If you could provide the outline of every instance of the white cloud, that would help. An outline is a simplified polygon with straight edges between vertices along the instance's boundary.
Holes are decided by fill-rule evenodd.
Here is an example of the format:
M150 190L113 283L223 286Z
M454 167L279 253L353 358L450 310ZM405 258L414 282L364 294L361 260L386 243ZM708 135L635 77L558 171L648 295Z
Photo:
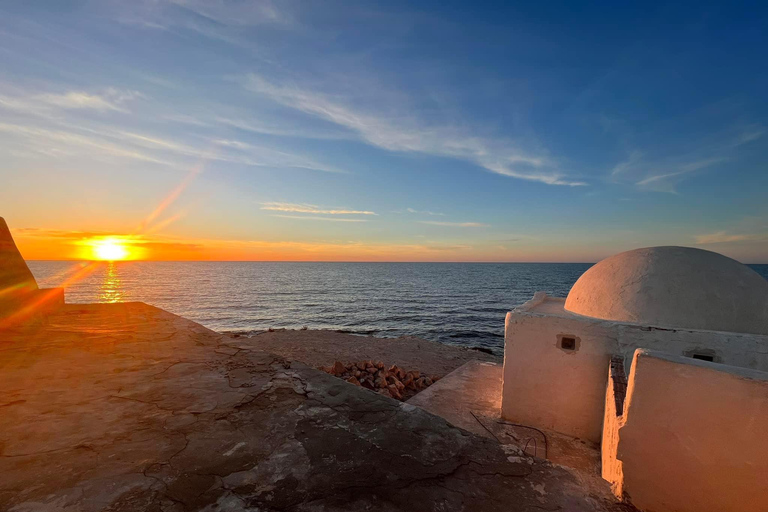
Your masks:
M535 154L521 149L510 140L485 138L474 135L456 126L434 123L430 124L403 110L408 106L378 107L378 111L354 106L340 94L332 95L293 85L275 84L255 74L248 74L244 84L247 89L283 105L326 120L353 131L370 144L391 151L416 152L461 159L472 162L490 171L507 176L554 185L580 186L586 183L568 178L549 157L543 154ZM370 96L369 105L378 105L377 98Z
M73 111L84 110L129 112L126 107L130 102L149 99L139 91L119 89L110 87L97 94L80 91L70 91L62 94L46 93L28 93L1 84L4 93L7 89L11 94L0 94L0 111L5 110L26 117L11 128L8 122L2 130L6 132L13 131L19 136L27 136L26 145L35 148L33 152L52 155L54 148L45 146L42 140L62 140L69 138L74 146L56 148L54 153L60 155L72 153L76 146L111 146L108 152L115 156L134 156L142 160L161 162L174 165L166 153L164 157L150 155L158 151L188 158L212 160L257 167L292 168L341 173L345 171L316 161L309 157L295 153L282 151L274 147L251 144L232 139L214 138L208 139L196 134L191 138L187 137L181 142L149 134L120 129L122 119L99 122L93 119L78 118ZM211 128L212 126L195 117L171 114L157 117L190 125ZM161 106L151 105L154 116ZM38 130L41 140L35 140L33 135ZM142 117L136 114L132 120Z
M675 194L679 183L695 173L735 159L735 152L739 147L761 138L765 130L758 126L747 126L734 134L732 130L713 135L686 152L664 156L652 157L643 152L636 150L630 151L628 158L611 169L611 180L629 182L641 189Z
M697 245L705 245L726 243L756 241L764 241L768 240L768 235L764 234L730 234L725 231L721 231L702 235L697 235L695 238Z
M56 157L69 156L87 156L91 157L97 155L132 159L166 165L172 165L172 162L123 145L114 144L97 137L88 136L67 131L46 129L15 124L0 123L0 131L17 138L21 139L21 143L26 146L29 150L39 154Z
M158 30L171 33L193 32L204 37L224 42L251 52L256 55L261 55L264 51L263 45L253 43L244 33L243 28L270 26L278 28L289 29L296 25L295 17L285 8L285 2L278 5L268 0L134 0L127 2L120 0L104 0L95 6L119 23L151 30Z
M255 167L304 169L316 171L339 173L344 171L322 164L302 155L281 151L274 148L257 146L234 141L223 141L218 139L202 140L202 144L183 143L149 134L131 132L89 122L69 123L46 117L46 128L41 128L29 120L17 123L0 123L0 131L11 135L31 153L59 158L69 156L87 157L94 155L127 158L161 164L185 169L191 161L216 161Z
M62 93L18 93L12 96L0 95L0 107L24 113L35 115L47 115L53 110L85 110L127 112L126 103L146 97L137 91L123 90L109 88L99 94L73 90Z
M361 210L357 210L342 208L324 209L315 205L278 202L268 202L262 204L261 210L302 213L317 214L344 215L376 215L374 211Z
M762 137L765 131L761 126L751 126L746 129L743 132L733 143L734 147L749 143Z
M95 95L77 91L71 91L64 94L44 94L32 99L49 105L66 109L89 109L105 111L105 110L124 111L124 110L104 97L99 95Z
M445 216L445 214L426 210L417 210L412 208L408 208L405 210L409 213L414 214L419 214L433 216Z
M634 183L639 187L662 192L676 193L675 185L688 174L717 164L727 160L724 158L711 158L703 160L676 164L666 168L676 169L669 172L662 172L658 174L652 174Z
M268 0L169 0L174 4L185 8L203 17L223 25L240 27L245 26L253 26L265 24L291 24L292 18L286 11L278 9L274 3Z
M627 160L619 163L612 169L611 174L613 176L620 176L626 173L631 172L636 169L637 166L642 164L643 154L639 151L635 150L630 152Z
M486 227L489 225L485 224L476 222L452 222L430 221L417 221L422 224L441 226L450 227Z
M97 93L75 90L59 93L25 91L18 87L0 83L0 115L3 119L2 131L13 135L23 147L11 148L17 158L46 156L59 158L69 156L88 157L88 151L101 156L129 158L183 168L189 165L189 160L210 160L255 167L303 169L343 174L344 170L319 162L312 158L295 152L283 151L273 146L251 144L230 138L206 137L198 133L182 134L178 140L122 127L142 119L149 109L151 115L163 119L163 105L159 105L139 91L109 87ZM140 100L149 100L143 109L132 115L97 119L79 114L85 111L130 113L126 107ZM216 124L206 125L196 118L185 115L178 117L171 116L176 121L210 128Z
M367 219L358 219L340 218L326 217L310 216L288 215L270 215L273 217L302 220L324 221L341 222L367 222Z
M189 157L238 164L255 167L291 168L336 173L344 172L333 167L322 164L302 155L282 151L272 148L249 144L234 140L212 139L207 141L203 148L152 136L122 131L105 131L106 135L117 139L126 140L143 147L153 147ZM235 153L227 149L236 149Z
M223 117L219 116L214 119L218 123L245 131L260 134L290 137L326 140L337 140L354 138L349 132L343 129L323 129L304 126L279 126L285 123L278 120L274 120L267 122L257 119L242 120L242 119Z
M195 126L202 127L207 127L210 125L208 123L193 116L182 114L172 114L163 116L163 119L173 122Z

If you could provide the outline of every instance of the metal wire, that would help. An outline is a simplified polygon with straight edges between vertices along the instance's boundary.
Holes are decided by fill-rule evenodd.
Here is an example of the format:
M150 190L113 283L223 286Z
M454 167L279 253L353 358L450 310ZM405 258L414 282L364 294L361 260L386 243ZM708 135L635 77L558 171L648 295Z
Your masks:
M489 429L488 429L472 411L469 411L479 424L489 433L501 444L503 444L499 438Z
M541 430L535 427L503 421L504 420L496 420L497 423L516 427L525 428L536 431L536 432L540 433L543 438L544 442L544 449L545 451L544 458L548 460L548 440L546 434Z
M524 428L536 431L543 437L544 445L544 458L548 460L548 439L545 433L541 430L535 427L503 421L504 420L496 420L496 423L515 427ZM470 413L481 426L495 439L501 444L505 444L489 429L483 423L473 411L469 411ZM536 437L530 437L526 442L523 452L526 453L529 445L533 440L534 450L534 457L538 457L538 449ZM520 442L514 435L507 433L504 434L511 436L516 441Z
M532 437L527 440L525 446L523 450L523 453L527 454L527 452L528 446L531 441L533 441L534 447L534 452L533 456L536 457L537 455L537 444L536 439Z

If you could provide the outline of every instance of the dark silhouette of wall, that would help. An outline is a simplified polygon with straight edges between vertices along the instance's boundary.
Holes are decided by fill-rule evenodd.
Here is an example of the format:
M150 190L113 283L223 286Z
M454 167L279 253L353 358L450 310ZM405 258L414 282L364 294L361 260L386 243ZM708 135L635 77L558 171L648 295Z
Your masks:
M34 277L18 249L15 243L5 220L0 216L0 329L22 322L49 312L62 304L64 300L62 289L54 289L40 290Z

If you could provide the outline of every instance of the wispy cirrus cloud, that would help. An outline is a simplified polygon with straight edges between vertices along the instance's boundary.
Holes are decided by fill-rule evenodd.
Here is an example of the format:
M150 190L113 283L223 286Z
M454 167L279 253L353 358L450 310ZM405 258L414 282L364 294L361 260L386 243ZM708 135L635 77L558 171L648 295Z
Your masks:
M223 25L241 27L268 24L289 24L293 23L293 17L284 9L279 8L275 3L269 0L262 0L255 2L248 0L169 0L169 3L182 7L198 15Z
M297 25L295 16L282 4L277 4L267 0L254 1L246 0L135 0L128 4L119 0L105 1L97 5L102 13L119 23L144 29L172 33L190 33L210 39L224 42L260 55L263 50L262 45L254 43L243 33L243 28L268 26L289 29Z
M303 138L322 140L336 140L349 139L353 138L348 131L329 125L330 129L327 127L313 129L305 126L285 126L284 123L276 122L266 122L256 119L251 119L247 120L229 117L216 116L212 121L222 125L257 134L270 135L286 137Z
M730 233L726 231L717 232L695 236L696 244L699 245L709 245L739 242L747 242L768 241L768 233Z
M0 107L20 112L39 115L49 112L53 109L72 110L79 109L83 110L127 112L126 104L137 99L145 98L145 96L137 91L109 88L99 93L76 90L71 90L61 93L42 93L6 95L0 95Z
M316 205L308 204L289 203L281 202L267 202L262 204L261 209L263 210L300 213L315 214L338 215L377 215L375 212L366 210L358 210L343 208L322 208Z
M708 168L728 160L725 158L709 158L706 159L673 165L667 169L675 169L668 172L662 172L658 174L652 174L636 182L635 185L639 187L662 192L676 193L675 185L687 175L696 171Z
M58 158L75 157L91 159L122 158L184 168L193 160L203 159L255 167L303 169L343 174L341 169L321 163L310 157L268 146L248 143L241 141L180 132L174 137L139 132L134 128L126 129L122 126L133 126L137 116L122 107L138 99L147 100L146 96L138 91L107 88L101 95L72 91L63 94L43 93L22 93L15 89L9 94L0 94L0 116L4 111L9 114L0 123L0 132L6 133L6 139L0 142L0 146L6 145L8 154L21 158L53 157ZM97 119L77 115L84 110L107 111L120 111L120 119Z
M458 126L427 122L407 111L407 101L402 105L390 105L376 109L372 106L379 104L375 95L365 99L366 107L346 100L344 94L324 92L307 87L286 83L276 83L268 80L259 75L251 73L245 77L244 87L279 104L328 121L352 131L367 143L389 151L415 152L466 160L497 174L554 185L581 186L587 183L569 178L550 157L542 153L534 153L522 149L511 140L479 137Z
M433 216L445 216L445 214L443 213L436 212L425 210L418 210L411 208L406 208L406 212L413 214L419 214Z
M715 134L694 144L692 149L679 153L663 156L654 156L638 150L630 151L627 159L617 164L611 171L610 176L611 180L619 182L630 182L640 189L677 194L677 184L696 173L722 164L735 159L737 155L736 150L742 146L762 138L765 131L761 125L751 125Z
M422 224L449 227L462 227L475 228L488 227L488 224L481 223L475 222L454 222L432 221L417 221Z
M185 114L168 114L161 117L165 120L176 123L199 127L208 127L211 125L204 120L197 118L197 117Z
M94 137L66 130L54 129L47 129L19 124L0 123L0 132L6 133L6 141L25 147L32 154L59 158L71 156L104 157L117 157L165 165L174 165L172 161L151 154L136 148L110 142L99 137Z
M310 215L305 216L301 215L287 215L278 214L274 215L270 215L273 217L301 220L321 221L340 222L368 222L367 219L338 218L330 217L326 217Z
M46 104L67 109L76 109L80 108L105 111L103 110L126 111L103 96L76 91L71 91L64 94L45 94L32 99Z

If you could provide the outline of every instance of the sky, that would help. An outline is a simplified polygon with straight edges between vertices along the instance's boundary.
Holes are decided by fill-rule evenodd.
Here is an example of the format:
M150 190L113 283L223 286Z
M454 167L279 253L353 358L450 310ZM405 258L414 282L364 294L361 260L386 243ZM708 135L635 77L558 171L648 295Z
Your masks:
M762 2L415 2L203 0L77 0L34 1L4 0L0 10L0 211L27 259L87 259L94 241L114 240L129 247L133 258L169 260L521 261L591 262L621 251L655 245L682 245L717 251L747 263L768 263L768 5Z

